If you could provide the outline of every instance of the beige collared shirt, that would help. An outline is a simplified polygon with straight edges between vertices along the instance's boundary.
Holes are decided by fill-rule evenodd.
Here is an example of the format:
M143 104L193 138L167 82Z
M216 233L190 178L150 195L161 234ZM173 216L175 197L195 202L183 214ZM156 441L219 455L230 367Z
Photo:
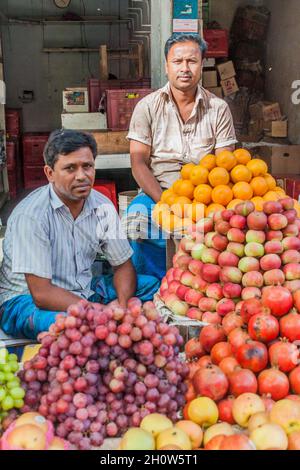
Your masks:
M196 96L194 108L188 120L184 123L172 98L169 82L166 86L152 93L141 100L136 106L131 120L129 132L127 138L151 146L151 170L163 189L169 188L179 177L179 173L183 165L190 162L198 164L203 157L216 149L232 145L237 142L231 113L226 102L203 88L199 84Z

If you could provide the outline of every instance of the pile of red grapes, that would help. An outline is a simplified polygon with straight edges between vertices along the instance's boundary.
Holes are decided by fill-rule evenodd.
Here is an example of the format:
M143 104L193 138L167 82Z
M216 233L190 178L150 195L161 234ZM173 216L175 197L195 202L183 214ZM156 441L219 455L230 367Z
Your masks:
M188 374L188 367L178 356L183 340L177 328L164 322L155 308L153 302L146 302L143 306L139 299L135 298L129 300L127 311L118 306L91 305L84 301L69 307L67 315L59 314L47 333L40 335L41 347L38 354L31 360L24 363L24 368L19 374L26 393L22 412L37 411L55 424L56 435L67 440L77 448L83 450L101 446L105 438L121 436L130 426L138 427L143 417L154 412L162 413L175 422L178 418L178 412L185 403L184 396L187 387L184 382Z

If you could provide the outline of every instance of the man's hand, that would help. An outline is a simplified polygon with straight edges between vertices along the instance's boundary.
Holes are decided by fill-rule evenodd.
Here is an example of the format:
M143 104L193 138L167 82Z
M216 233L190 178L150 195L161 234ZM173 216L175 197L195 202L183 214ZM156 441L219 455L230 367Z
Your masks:
M113 281L117 294L118 302L121 307L126 308L128 300L135 295L136 289L136 273L131 261L129 260L119 266L114 268L114 276Z
M230 146L221 148L219 148L215 149L215 155L217 155L221 153L222 151L226 150L232 152L235 150L235 146L233 145Z

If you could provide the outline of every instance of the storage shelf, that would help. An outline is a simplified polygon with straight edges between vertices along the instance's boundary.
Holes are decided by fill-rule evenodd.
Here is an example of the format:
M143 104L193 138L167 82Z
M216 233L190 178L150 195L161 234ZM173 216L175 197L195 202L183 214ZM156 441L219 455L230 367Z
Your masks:
M99 53L99 48L87 48L77 47L79 48L73 47L62 47L60 48L44 48L43 47L42 52L47 53L73 53L80 52L84 53L89 52L95 52ZM138 56L130 54L129 53L128 49L122 49L118 50L114 50L112 51L108 50L111 59L138 59Z
M42 18L8 18L6 23L13 24L21 24L44 25L66 25L95 24L128 24L131 20L127 18L120 19L119 17L115 16L111 16L107 17L85 17L81 20L69 20L61 19L56 17Z

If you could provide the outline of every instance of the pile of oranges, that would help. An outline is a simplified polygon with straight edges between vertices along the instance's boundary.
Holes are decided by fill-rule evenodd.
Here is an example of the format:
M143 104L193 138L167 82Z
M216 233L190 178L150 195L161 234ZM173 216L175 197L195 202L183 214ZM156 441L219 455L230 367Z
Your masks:
M284 190L277 186L276 180L269 174L267 164L259 158L252 159L251 154L245 149L238 149L233 152L225 150L216 155L210 154L204 157L199 164L189 163L183 166L181 170L181 178L174 183L171 188L162 193L161 199L154 209L153 218L162 228L172 232L177 229L184 229L201 218L206 217L215 212L226 209L232 209L242 201L250 200L254 203L256 210L261 210L265 201L275 201L285 196Z

